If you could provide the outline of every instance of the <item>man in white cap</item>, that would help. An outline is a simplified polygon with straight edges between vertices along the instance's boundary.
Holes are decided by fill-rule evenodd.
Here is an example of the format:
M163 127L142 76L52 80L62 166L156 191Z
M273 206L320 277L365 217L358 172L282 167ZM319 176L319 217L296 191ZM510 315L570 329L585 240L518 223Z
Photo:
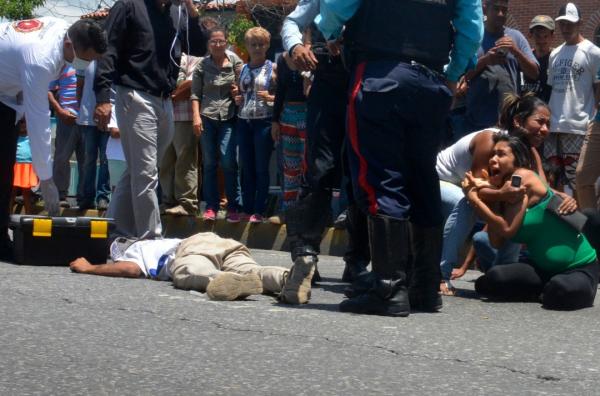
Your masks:
M558 163L563 169L561 184L569 186L575 192L575 171L586 133L596 109L597 96L600 89L600 81L597 74L600 67L600 49L591 42L583 37L580 31L581 25L581 15L575 4L568 3L560 8L556 21L565 42L551 52L548 74L548 84L552 86L552 92L549 104L552 113L551 124L552 132L545 142L543 152L544 158ZM579 196L579 203L582 208L588 207L587 200ZM590 184L593 197L594 178ZM592 197L592 207L596 202Z
M10 22L0 24L0 131L0 228L0 260L11 260L10 241L8 235L9 201L11 195L17 142L17 133L16 122L24 116L26 120L29 134L34 168L40 180L40 187L47 211L53 215L58 213L58 192L52 177L51 140L48 88L50 82L57 79L66 63L71 64L75 69L84 70L90 61L100 58L107 48L107 39L102 27L93 21L81 20L70 26L65 21L51 17Z

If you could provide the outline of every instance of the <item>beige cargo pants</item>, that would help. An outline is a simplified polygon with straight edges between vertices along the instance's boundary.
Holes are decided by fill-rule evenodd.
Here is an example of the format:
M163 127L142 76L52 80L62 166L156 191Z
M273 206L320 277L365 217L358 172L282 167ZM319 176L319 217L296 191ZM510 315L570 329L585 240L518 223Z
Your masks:
M282 267L270 266L260 266L255 262L246 246L232 239L224 239L213 233L208 232L196 234L182 241L178 247L174 259L168 264L174 286L181 289L205 292L209 282L222 272L232 272L241 274L256 273L262 281L264 292L273 293L279 293L283 286L284 278L290 270Z

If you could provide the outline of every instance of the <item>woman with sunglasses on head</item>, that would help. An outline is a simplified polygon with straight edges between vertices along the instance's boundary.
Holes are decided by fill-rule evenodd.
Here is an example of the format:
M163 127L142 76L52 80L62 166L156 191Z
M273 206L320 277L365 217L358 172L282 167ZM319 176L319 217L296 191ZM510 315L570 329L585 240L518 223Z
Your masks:
M226 33L224 29L218 27L209 31L208 47L209 55L203 58L194 71L191 100L192 100L194 134L200 137L203 168L203 195L207 205L202 219L209 221L216 221L216 214L219 208L219 194L217 178L217 168L219 162L223 171L225 184L225 192L228 203L227 222L240 222L239 212L241 200L239 186L237 156L237 142L235 124L235 112L236 108L233 98L232 89L241 70L243 62L236 54L228 50Z
M540 300L543 306L549 309L572 310L593 306L600 272L596 252L587 239L581 232L562 218L564 211L551 209L555 194L541 177L531 169L534 160L528 147L518 137L495 134L493 155L489 162L489 178L485 180L476 178L468 171L462 184L467 198L479 217L487 223L490 240L493 246L500 246L507 240L527 244L531 263L512 263L493 267L476 281L475 288L478 293L493 298L523 301ZM482 188L493 187L498 188L508 182L516 184L515 179L524 187L525 193L522 198L513 202L500 201L494 206L484 203L479 194Z
M241 168L242 197L244 212L250 215L249 223L263 223L263 217L267 202L269 187L269 167L271 154L273 150L273 139L271 135L271 123L273 112L274 93L276 88L276 65L265 57L270 45L271 34L262 27L255 27L248 30L244 37L245 45L249 55L249 62L243 66L240 74L238 87L239 94L236 98L236 102L240 107L238 114L238 139Z

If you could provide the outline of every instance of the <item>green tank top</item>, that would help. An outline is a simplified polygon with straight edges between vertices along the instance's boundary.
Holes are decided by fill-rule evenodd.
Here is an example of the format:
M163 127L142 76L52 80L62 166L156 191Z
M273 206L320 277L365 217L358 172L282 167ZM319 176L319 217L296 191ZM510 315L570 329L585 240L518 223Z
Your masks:
M540 269L551 274L556 274L573 268L591 263L596 260L596 252L589 243L585 236L573 228L557 216L546 210L547 205L554 193L548 188L545 198L533 206L527 209L521 226L516 234L512 239L513 241L526 244L533 263Z

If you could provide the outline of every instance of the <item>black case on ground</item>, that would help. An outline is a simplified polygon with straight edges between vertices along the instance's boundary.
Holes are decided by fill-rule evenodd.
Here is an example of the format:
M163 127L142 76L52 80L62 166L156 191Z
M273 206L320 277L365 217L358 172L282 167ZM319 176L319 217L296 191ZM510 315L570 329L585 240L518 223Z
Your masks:
M14 253L15 261L20 264L31 265L69 265L70 262L79 257L84 257L93 264L105 263L107 259L109 250L109 233L114 227L114 219L85 217L54 217L23 215L12 215L10 219L10 227L13 231Z

